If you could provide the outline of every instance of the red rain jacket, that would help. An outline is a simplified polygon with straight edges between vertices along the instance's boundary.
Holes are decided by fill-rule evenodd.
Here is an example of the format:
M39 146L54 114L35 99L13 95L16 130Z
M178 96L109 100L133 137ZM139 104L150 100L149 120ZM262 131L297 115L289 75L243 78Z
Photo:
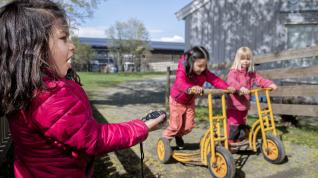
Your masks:
M14 145L14 173L16 178L22 178L37 177L41 178L60 177L72 177L77 178L88 177L86 171L88 162L93 156L102 154L116 150L130 147L146 139L149 130L142 120L135 120L123 123L115 124L99 124L93 117L91 108L87 97L83 89L76 83L69 80L61 79L57 81L53 81L47 78L44 82L48 85L48 90L38 91L28 110L21 110L8 116L9 123Z
M202 86L206 81L208 82L217 88L223 89L227 89L228 85L227 83L215 75L207 69L199 75L193 74L193 78L190 79L186 74L185 67L185 60L184 55L179 59L178 68L176 72L176 79L170 91L170 96L175 99L178 103L183 104L190 105L194 103L196 96L191 94L191 95L187 94L187 90L193 86Z

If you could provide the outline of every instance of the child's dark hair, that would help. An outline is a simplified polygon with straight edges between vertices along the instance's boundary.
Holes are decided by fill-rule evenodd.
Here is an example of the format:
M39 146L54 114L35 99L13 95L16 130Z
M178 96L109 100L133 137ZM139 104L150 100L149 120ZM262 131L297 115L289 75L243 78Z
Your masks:
M209 54L207 50L204 47L200 46L196 46L185 52L185 69L187 77L192 78L192 73L194 62L198 59L203 59L203 58L208 60L209 62Z
M65 13L63 9L53 2L49 0L16 0L0 8L0 22L1 26L0 31L0 97L1 101L0 106L0 116L22 108L27 108L34 94L34 89L41 89L45 88L42 78L45 74L45 68L48 68L49 44L49 39L53 32L53 26L58 22L68 27Z

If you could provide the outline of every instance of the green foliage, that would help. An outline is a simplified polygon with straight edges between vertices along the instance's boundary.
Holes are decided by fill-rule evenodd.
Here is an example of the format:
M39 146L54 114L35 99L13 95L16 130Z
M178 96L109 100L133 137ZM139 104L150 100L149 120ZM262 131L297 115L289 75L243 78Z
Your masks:
M121 65L121 71L123 67L123 59L124 55L131 57L135 64L136 71L139 71L141 63L141 58L144 54L149 53L150 49L149 42L148 44L149 38L149 34L147 30L142 22L136 19L132 18L127 21L121 22L117 22L109 28L106 31L107 36L111 41L110 51L113 56L117 58L117 62L120 67Z
M84 19L92 16L94 10L100 2L105 1L107 0L52 0L55 2L61 5L66 11L72 22L73 22L76 24L83 21ZM10 0L0 0L0 5L7 2L12 1Z
M94 49L89 45L83 44L81 44L78 37L73 37L72 40L74 43L75 47L75 51L72 62L72 66L78 71L83 71L81 70L87 69L87 65L90 60L95 59L96 55L96 53Z
M84 21L84 19L91 17L93 13L94 9L96 9L98 3L99 3L107 0L66 0L68 1L62 0L56 0L54 1L62 5L67 12L69 17L70 17L71 21L77 24L80 22Z

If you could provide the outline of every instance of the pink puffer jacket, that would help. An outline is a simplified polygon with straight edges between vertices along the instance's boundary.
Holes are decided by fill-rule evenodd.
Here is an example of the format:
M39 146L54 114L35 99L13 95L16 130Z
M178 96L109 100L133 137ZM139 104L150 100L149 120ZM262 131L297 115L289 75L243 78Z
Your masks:
M264 88L270 86L273 82L264 78L260 75L255 72L247 72L246 70L242 70L230 69L230 70L227 77L227 83L231 86L235 88L236 90L240 90L241 87L244 87L248 89L252 89L253 85L255 85L258 87ZM227 99L227 109L233 109L243 111L248 110L250 107L250 100L251 96L250 94L244 95L235 94L231 94Z
M202 86L206 81L208 82L217 88L224 89L228 88L228 84L224 81L212 73L207 69L199 75L194 74L192 79L191 79L186 75L185 66L185 59L183 55L179 60L178 67L176 74L176 79L170 91L170 96L175 99L178 103L188 105L192 105L195 100L196 96L187 94L187 90L193 86Z
M21 110L8 116L11 131L14 145L14 172L16 178L27 178L32 177L47 178L68 177L81 178L86 177L91 170L86 172L88 162L93 156L102 154L116 150L130 147L146 139L149 130L142 120L135 120L128 122L116 124L100 124L96 122L92 115L92 111L87 96L81 87L75 82L68 80L53 81L46 78L45 82L48 86L49 90L39 92L32 102L28 110Z

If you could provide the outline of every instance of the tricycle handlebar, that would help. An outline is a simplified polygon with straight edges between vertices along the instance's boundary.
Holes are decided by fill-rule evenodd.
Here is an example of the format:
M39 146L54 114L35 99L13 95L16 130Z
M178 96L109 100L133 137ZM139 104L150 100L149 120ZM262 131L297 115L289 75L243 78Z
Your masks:
M232 92L228 90L218 89L204 89L202 93L204 95L212 94L213 95L217 95L228 94Z
M202 95L206 95L210 94L215 95L230 94L231 94L234 92L229 91L231 90L217 89L206 89L202 90L201 96ZM249 90L249 93L253 93L263 91L269 90L267 91L272 91L272 88L256 88ZM238 93L240 95L244 95L244 93L242 93L239 91L235 91L234 93ZM190 94L193 94L191 90L190 89Z

